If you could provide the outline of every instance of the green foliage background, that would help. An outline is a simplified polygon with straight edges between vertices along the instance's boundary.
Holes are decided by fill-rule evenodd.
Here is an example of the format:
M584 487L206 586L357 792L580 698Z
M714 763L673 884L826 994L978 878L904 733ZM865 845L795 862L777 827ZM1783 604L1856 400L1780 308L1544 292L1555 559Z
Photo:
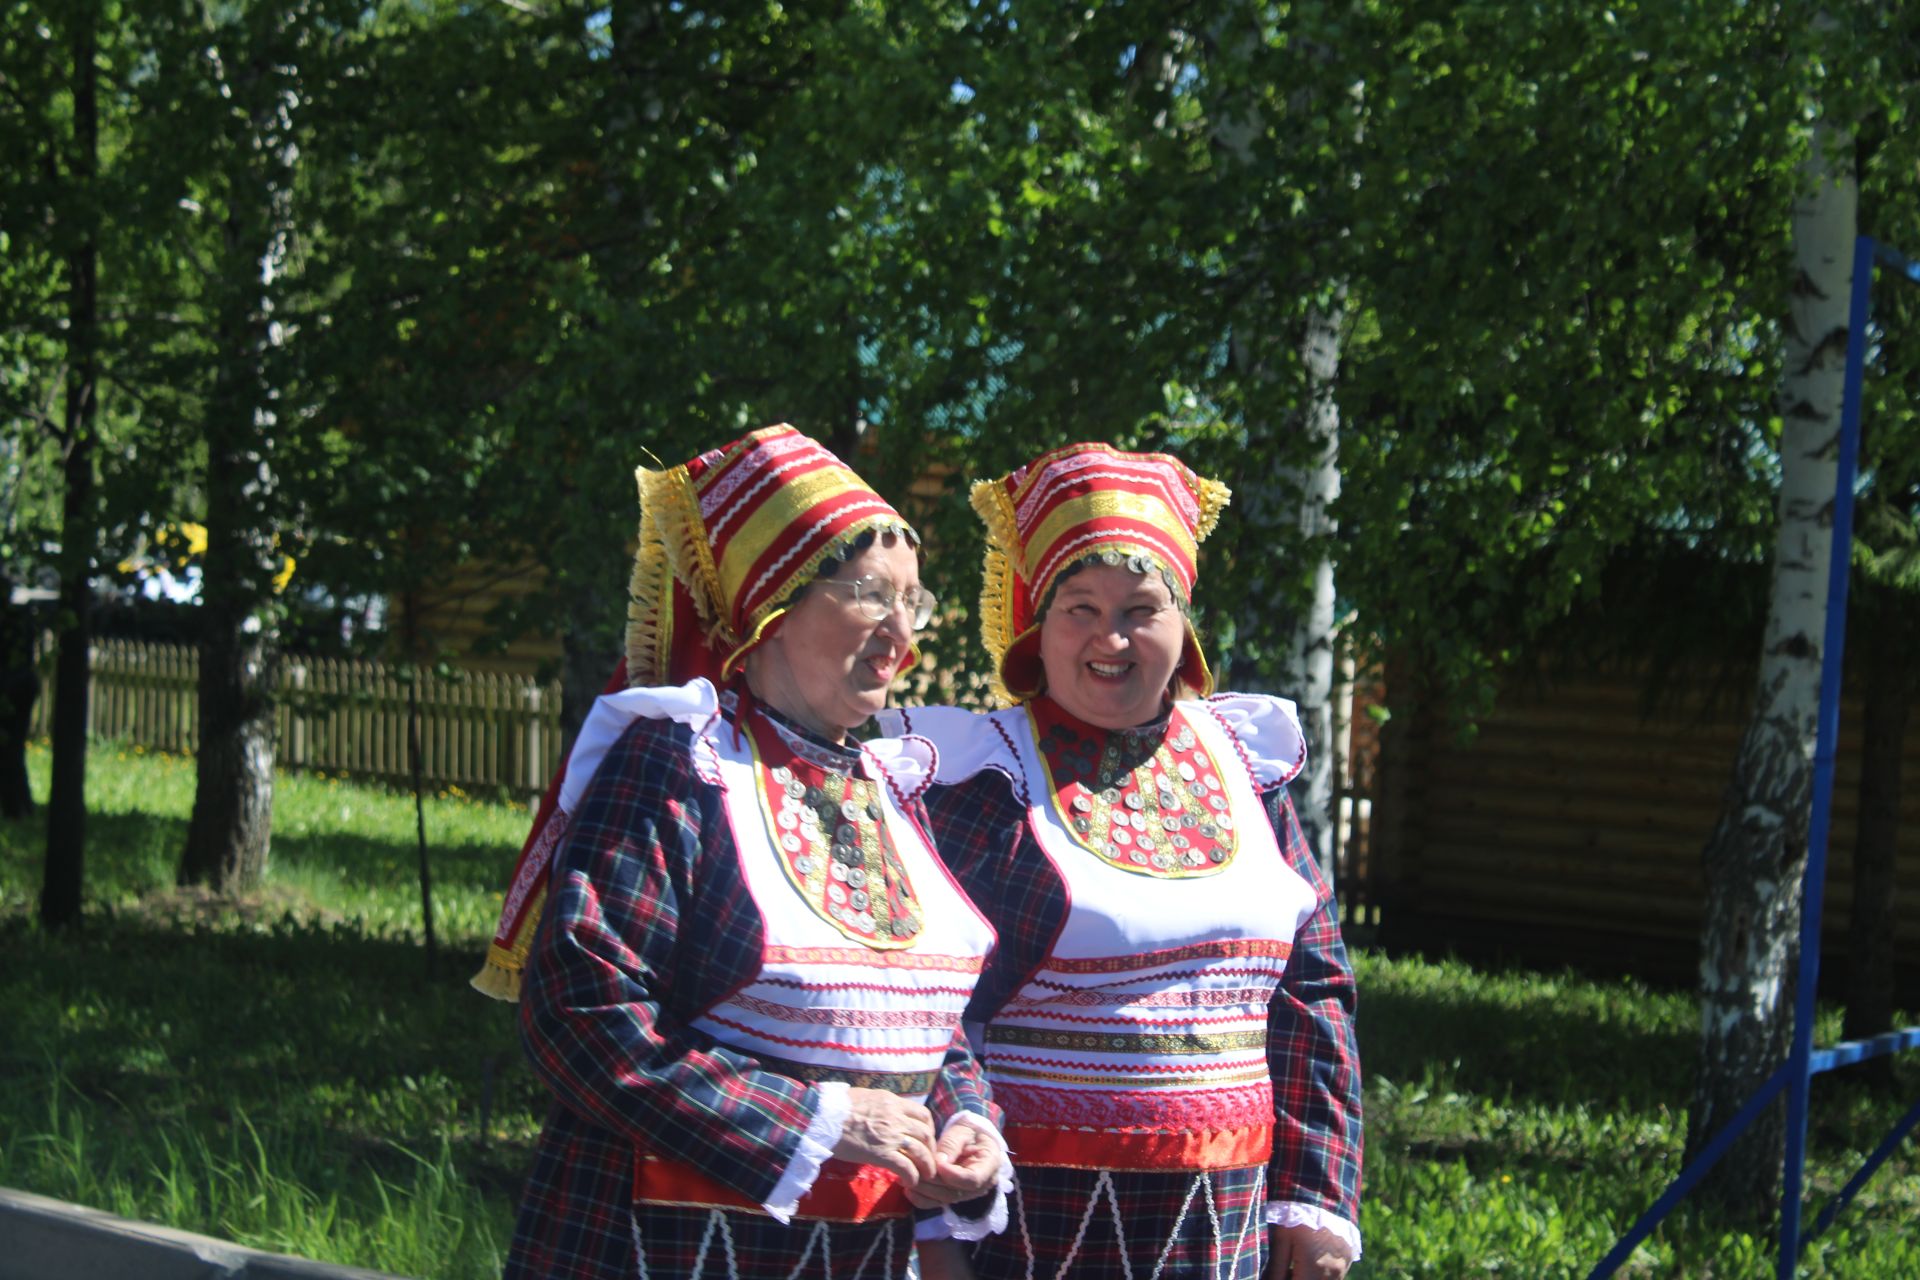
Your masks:
M962 484L1074 438L1175 449L1243 494L1209 553L1201 603L1239 683L1271 680L1313 558L1334 556L1348 633L1366 654L1398 654L1470 711L1544 627L1593 597L1602 568L1626 547L1676 546L1740 564L1760 558L1771 511L1788 217L1815 107L1853 131L1868 230L1914 242L1916 153L1904 115L1919 61L1913 16L1893 5L1260 3L1030 4L860 0L829 6L531 0L527 3L103 0L69 8L16 0L0 8L0 232L5 238L0 344L11 556L23 568L49 548L43 510L62 372L63 251L88 227L100 233L107 361L100 560L116 562L156 523L206 515L196 479L222 377L243 378L274 411L275 499L258 513L312 580L340 591L405 592L470 556L540 566L543 589L500 623L575 631L614 651L637 463L678 460L760 423L789 419L848 454L893 496L934 462L953 468L929 572L950 602L971 603L978 537ZM1330 543L1303 544L1282 473L1298 461L1306 383L1294 351L1310 311L1342 316L1340 530ZM1889 299L1876 358L1868 488L1899 526L1913 523L1911 299ZM83 19L97 25L103 74L102 176L84 190L74 176L63 39ZM223 254L235 221L283 189L289 232L274 280ZM219 315L263 306L274 337L244 370L221 345ZM210 49L233 83L265 85L258 103L208 93ZM929 645L948 665L977 657L964 619Z

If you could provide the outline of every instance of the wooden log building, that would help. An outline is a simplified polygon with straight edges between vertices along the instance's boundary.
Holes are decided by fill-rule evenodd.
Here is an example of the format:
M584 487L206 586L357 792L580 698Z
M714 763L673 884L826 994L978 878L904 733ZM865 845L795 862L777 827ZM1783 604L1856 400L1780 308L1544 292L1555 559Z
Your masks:
M1649 710L1636 676L1588 672L1514 684L1465 742L1429 710L1399 708L1382 732L1374 770L1364 875L1353 891L1378 909L1379 940L1389 947L1638 974L1660 981L1693 982L1704 903L1702 851L1714 826L1746 723L1752 678L1728 677L1718 697L1697 686L1675 692ZM1823 978L1844 977L1861 760L1861 702L1857 691L1842 702L1823 920ZM1896 874L1898 920L1894 947L1904 980L1895 1002L1910 1005L1920 987L1920 735L1908 735Z

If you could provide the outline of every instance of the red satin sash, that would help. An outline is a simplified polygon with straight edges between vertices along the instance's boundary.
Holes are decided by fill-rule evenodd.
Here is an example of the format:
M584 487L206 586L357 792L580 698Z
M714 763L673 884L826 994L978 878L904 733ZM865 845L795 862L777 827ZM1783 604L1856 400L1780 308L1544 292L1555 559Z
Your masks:
M895 1174L877 1167L829 1158L811 1188L800 1200L794 1218L854 1223L911 1216L912 1208ZM642 1151L636 1158L634 1198L637 1203L739 1210L765 1215L763 1206L682 1162Z
M1272 1125L1182 1132L1104 1131L1009 1123L1003 1133L1016 1165L1155 1172L1242 1168L1266 1164L1272 1152Z

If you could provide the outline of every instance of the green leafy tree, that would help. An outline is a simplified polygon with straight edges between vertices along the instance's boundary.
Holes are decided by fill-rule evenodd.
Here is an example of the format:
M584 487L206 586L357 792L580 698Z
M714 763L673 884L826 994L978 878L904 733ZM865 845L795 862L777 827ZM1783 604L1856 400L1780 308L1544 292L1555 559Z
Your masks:
M99 425L101 323L99 281L106 188L102 175L101 45L112 11L95 0L49 13L30 5L9 5L4 40L9 173L9 245L23 263L51 267L58 289L39 291L39 301L53 307L32 309L17 322L16 334L27 337L24 359L58 357L61 368L58 413L44 415L60 459L59 599L52 779L40 919L49 926L71 925L80 917L84 876L85 820L84 771L92 581L98 526L95 477Z
M286 437L303 425L287 394L286 347L291 335L281 311L295 284L301 149L313 130L328 53L360 18L359 6L290 0L264 5L155 6L144 17L152 74L141 81L145 122L166 121L175 141L170 179L183 215L173 227L202 269L182 288L178 364L194 394L187 406L181 447L202 460L200 486L208 537L201 608L199 739L195 801L178 871L179 881L233 893L254 887L265 872L271 833L274 694L279 668L277 577L283 565L282 533L291 531L279 473Z
M1787 11L1800 95L1800 193L1791 213L1794 265L1780 401L1780 501L1771 594L1753 715L1740 746L1723 813L1706 848L1708 903L1703 929L1701 1070L1690 1115L1688 1150L1697 1151L1783 1060L1790 1039L1804 873L1832 535L1832 512L1854 238L1860 224L1863 167L1871 161L1909 164L1889 185L1886 168L1876 165L1873 206L1896 233L1911 223L1900 200L1885 198L1911 181L1910 147L1875 154L1898 131L1914 64L1911 22L1874 6L1808 6ZM1911 519L1910 470L1884 438L1866 455L1870 488L1862 505L1865 568L1881 607L1863 616L1897 629L1906 558L1899 530ZM1765 1112L1703 1184L1700 1195L1749 1220L1765 1220L1777 1195L1785 1122L1778 1105ZM1877 679L1890 703L1902 704L1912 695L1904 681ZM1882 745L1898 731L1885 717L1868 726ZM1884 410L1903 394L1895 380L1876 398ZM1871 810L1862 824L1866 838L1882 840ZM1895 442L1906 433L1896 412L1886 415ZM1876 875L1870 850L1864 884L1871 893ZM1869 658L1885 638L1868 632ZM1871 964L1862 1004L1871 1006Z
M417 582L467 554L531 569L538 584L500 622L562 632L569 711L578 718L619 654L636 463L672 463L754 426L789 419L890 481L912 475L911 430L891 402L895 288L914 271L900 262L899 188L887 171L891 132L950 105L944 86L891 95L873 67L912 59L921 29L883 10L801 11L768 4L716 12L652 3L554 5L530 12L445 6L388 28L371 74L367 119L342 121L332 146L355 153L352 182L335 185L323 247L329 321L304 366L335 412L334 446L354 467L301 466L347 480L326 521L355 531L333 563L354 548L378 547L387 583Z
M18 3L0 9L0 133L6 137L0 216L8 254L4 349L11 376L1 398L8 435L8 567L16 580L32 579L46 566L59 577L53 723L54 757L42 917L52 924L78 919L84 877L84 759L93 604L107 547L130 550L140 531L165 504L178 473L160 428L179 401L168 386L169 352L177 316L154 292L170 252L156 216L156 200L171 206L164 161L134 140L144 54L143 9L133 4L92 2L70 6Z

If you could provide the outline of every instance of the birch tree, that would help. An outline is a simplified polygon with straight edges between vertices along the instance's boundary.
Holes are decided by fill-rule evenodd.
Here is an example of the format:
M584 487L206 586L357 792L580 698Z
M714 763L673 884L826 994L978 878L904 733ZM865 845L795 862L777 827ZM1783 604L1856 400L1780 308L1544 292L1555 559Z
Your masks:
M1688 1153L1698 1152L1785 1059L1792 1032L1793 982L1797 951L1832 539L1832 518L1858 194L1848 133L1824 121L1815 127L1803 170L1806 190L1792 212L1793 278L1785 337L1786 367L1780 402L1780 488L1768 616L1752 715L1739 747L1722 811L1703 853L1707 892L1700 961L1701 1036L1698 1079L1689 1117ZM1746 1215L1765 1215L1777 1195L1784 1139L1784 1116L1778 1104L1764 1112L1702 1184L1700 1195Z
M1335 875L1336 777L1334 682L1336 654L1335 508L1340 492L1340 411L1336 383L1346 315L1347 288L1342 265L1351 178L1338 163L1320 169L1308 217L1289 220L1312 239L1312 258L1328 273L1317 279L1276 282L1266 271L1267 240L1282 232L1271 211L1261 208L1241 270L1260 283L1245 291L1231 318L1230 358L1246 387L1242 400L1248 464L1235 472L1236 502L1253 541L1267 541L1275 554L1247 557L1233 625L1249 656L1277 647L1269 672L1243 660L1246 671L1223 672L1241 689L1271 684L1298 705L1308 761L1291 786L1304 837L1331 884ZM1268 119L1278 111L1282 130L1316 117L1331 122L1329 154L1344 154L1342 132L1357 132L1356 105L1361 86L1305 85L1289 78L1285 102L1244 102L1236 112L1225 94L1214 103L1213 137L1231 169L1262 171L1281 159L1255 144ZM1215 45L1215 59L1242 65L1212 68L1229 85L1259 86L1268 45L1282 38L1243 6L1231 11ZM1289 32L1307 53L1293 65L1326 65L1315 31ZM1292 346L1268 326L1300 335ZM1254 186L1270 200L1278 194L1268 182ZM1283 360L1294 367L1289 379L1274 366ZM1261 634L1277 634L1278 645L1262 645ZM1295 296L1276 307L1290 283Z
M320 5L293 1L228 11L203 3L191 20L200 39L182 47L178 91L189 100L201 84L211 96L194 103L211 163L199 180L200 200L213 227L209 245L215 269L203 284L210 372L202 419L208 540L204 581L195 800L176 878L229 893L253 888L265 874L270 844L275 744L273 714L280 658L274 581L282 567L277 534L285 526L276 460L285 423L276 355L286 332L275 312L291 250L299 117L311 108L302 78L303 65L327 24Z

